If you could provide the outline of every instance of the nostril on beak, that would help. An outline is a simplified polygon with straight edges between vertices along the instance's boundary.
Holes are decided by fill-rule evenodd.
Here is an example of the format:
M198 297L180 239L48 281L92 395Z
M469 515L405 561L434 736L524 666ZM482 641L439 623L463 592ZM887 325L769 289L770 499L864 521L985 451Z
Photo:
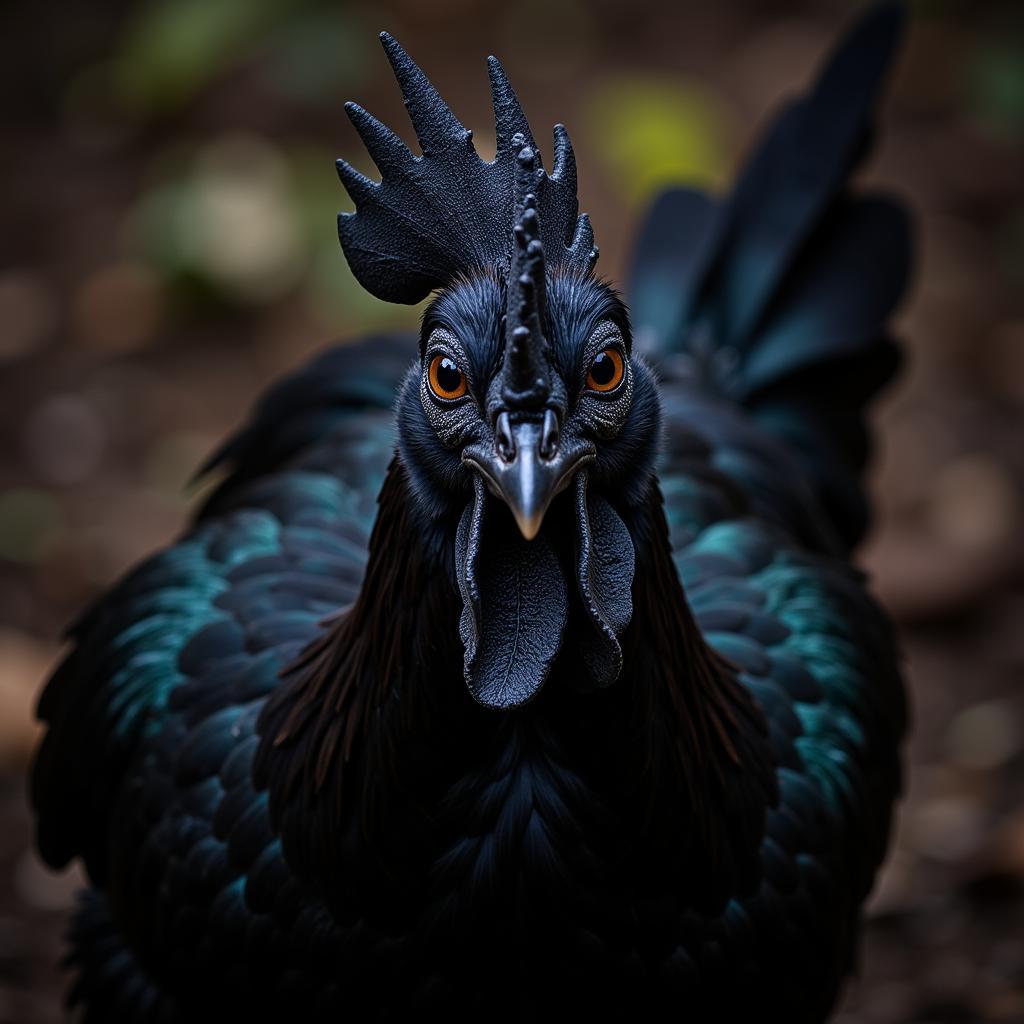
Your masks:
M557 454L560 438L560 431L558 415L552 408L546 408L544 418L539 453L543 459L549 460Z
M495 426L495 445L497 453L503 462L508 463L515 459L516 448L511 428L510 418L507 411L502 411L497 418Z

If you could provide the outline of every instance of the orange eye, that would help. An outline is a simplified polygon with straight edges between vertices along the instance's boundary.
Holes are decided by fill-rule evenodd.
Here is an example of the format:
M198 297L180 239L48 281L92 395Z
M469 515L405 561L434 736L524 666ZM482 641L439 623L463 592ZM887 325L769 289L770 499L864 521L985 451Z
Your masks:
M431 389L438 398L449 401L460 398L466 394L467 390L466 378L455 362L449 356L438 354L431 359L428 372L428 378Z
M625 367L623 357L617 348L609 347L598 354L591 365L586 381L587 387L592 390L601 393L606 393L615 389L622 382Z

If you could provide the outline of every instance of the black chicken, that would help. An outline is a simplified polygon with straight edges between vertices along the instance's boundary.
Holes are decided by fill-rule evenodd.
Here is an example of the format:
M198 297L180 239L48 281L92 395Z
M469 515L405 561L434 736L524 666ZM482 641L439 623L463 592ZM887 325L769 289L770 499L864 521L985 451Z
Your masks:
M423 151L419 158L359 105L346 110L384 177L379 185L338 162L357 211L338 220L343 250L362 285L384 300L412 303L432 292L412 367L410 339L384 336L330 351L267 394L251 422L210 461L231 470L180 542L143 563L75 625L72 649L45 689L38 712L48 727L31 780L41 854L55 868L81 856L91 881L72 926L73 996L90 1022L408 1020L414 1011L443 1013L447 1022L553 1020L822 1021L853 961L861 906L885 851L906 712L891 629L845 558L867 524L858 475L868 451L862 410L898 363L885 324L904 287L910 261L906 216L883 197L850 194L846 180L868 142L870 110L901 31L901 10L883 5L862 18L809 93L786 106L724 202L682 189L661 196L643 231L634 264L631 311L593 271L597 254L587 216L578 216L573 149L558 125L549 175L501 65L490 60L498 154L484 163L461 124L394 39L381 36Z

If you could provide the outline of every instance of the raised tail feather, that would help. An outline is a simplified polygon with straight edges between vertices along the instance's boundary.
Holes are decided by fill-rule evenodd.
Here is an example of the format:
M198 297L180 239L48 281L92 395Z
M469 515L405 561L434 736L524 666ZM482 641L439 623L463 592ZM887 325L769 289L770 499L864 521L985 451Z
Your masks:
M867 528L868 510L859 479L870 448L863 407L897 370L900 354L889 337L887 321L906 288L911 264L910 225L902 206L877 194L851 194L848 180L872 141L872 113L883 79L904 33L904 5L886 2L869 10L841 41L810 91L785 105L746 164L731 194L721 201L687 189L674 189L659 196L641 233L632 267L630 295L637 344L658 362L684 361L702 385L744 405L769 429L788 440L812 477L823 506L851 547Z

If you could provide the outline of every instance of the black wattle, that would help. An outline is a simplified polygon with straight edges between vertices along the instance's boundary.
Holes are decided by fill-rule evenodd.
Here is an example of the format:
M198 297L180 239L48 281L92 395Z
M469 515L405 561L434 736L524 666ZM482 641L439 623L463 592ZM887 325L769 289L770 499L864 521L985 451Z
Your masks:
M622 652L619 639L632 618L632 586L635 569L635 554L631 537L624 522L608 501L599 494L588 492L588 474L581 472L576 477L576 511L579 534L579 548L577 566L577 586L585 614L593 628L579 639L579 655L589 671L593 686L608 686L617 679L622 669Z
M554 550L543 532L531 541L524 540L507 510L490 507L481 481L476 480L474 500L460 519L456 542L457 571L464 604L460 621L466 683L476 701L497 709L514 707L531 699L542 686L561 645L568 614L567 585Z

